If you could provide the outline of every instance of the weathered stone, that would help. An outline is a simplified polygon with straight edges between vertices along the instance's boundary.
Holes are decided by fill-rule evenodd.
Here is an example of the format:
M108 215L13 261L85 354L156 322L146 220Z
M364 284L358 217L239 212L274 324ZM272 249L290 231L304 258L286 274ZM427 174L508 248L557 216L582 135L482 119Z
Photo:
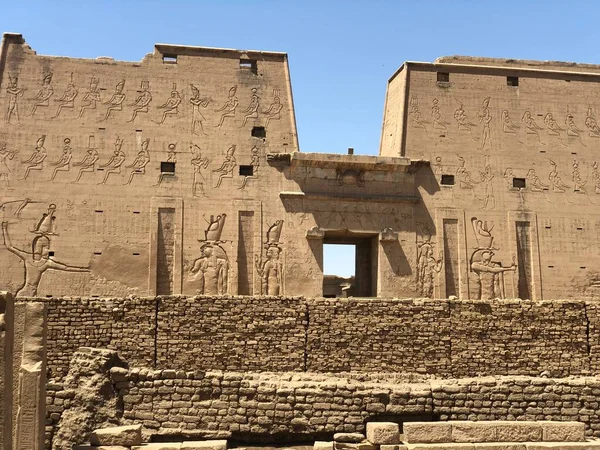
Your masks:
M452 431L452 442L461 443L473 443L498 442L495 424L492 422L481 422L459 421L451 421Z
M499 421L493 424L496 430L496 441L501 442L536 442L542 440L542 428L539 423L533 422L503 421Z
M379 449L375 445L365 441L360 443L350 443L334 442L334 450L375 450Z
M407 450L474 450L474 444L470 443L429 443L431 444L423 443L415 443L413 444L409 443L405 443Z
M117 445L124 446L129 446L140 445L142 441L142 425L130 425L128 426L113 427L98 429L93 431L90 436L90 444L98 446L113 446Z
M315 441L313 448L315 450L334 450L333 445L334 445L333 441ZM388 449L391 450L396 450L394 449Z
M399 438L400 438L399 426L397 423L389 422L368 422L366 426L366 436L368 441L374 444L380 445L383 444L400 444Z
M181 450L227 450L227 440L208 440L204 441L184 441L181 446Z
M14 301L12 295L7 292L0 292L0 450L12 450L13 390L13 349L14 327Z
M452 442L452 426L446 422L405 422L403 425L404 438L406 443L433 443Z
M140 446L132 446L130 450L180 450L182 443L150 443Z
M553 442L577 442L585 440L585 426L583 423L575 422L565 422L543 421L539 423L542 429L543 437L542 441Z
M359 443L364 441L365 439L365 435L361 433L335 433L333 437L334 442L351 443Z

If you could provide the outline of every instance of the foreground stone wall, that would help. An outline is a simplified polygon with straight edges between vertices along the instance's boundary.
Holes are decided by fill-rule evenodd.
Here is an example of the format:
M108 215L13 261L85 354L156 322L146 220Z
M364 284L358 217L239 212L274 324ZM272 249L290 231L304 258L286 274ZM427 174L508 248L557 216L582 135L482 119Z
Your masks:
M153 298L101 299L36 299L46 303L48 308L48 366L51 378L59 380L66 375L70 359L77 348L84 346L113 349L133 365L164 369L197 370L342 372L346 371L420 373L448 377L491 375L539 375L544 372L557 377L600 373L600 316L598 307L594 302L574 301L543 302L504 300L478 301L351 299L307 299L296 297L158 297Z

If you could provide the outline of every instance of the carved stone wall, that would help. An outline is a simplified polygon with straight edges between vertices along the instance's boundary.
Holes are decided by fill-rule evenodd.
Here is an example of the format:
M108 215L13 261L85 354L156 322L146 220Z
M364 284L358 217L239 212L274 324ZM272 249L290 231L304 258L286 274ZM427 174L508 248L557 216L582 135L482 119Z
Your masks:
M12 421L13 399L13 347L14 325L14 301L11 294L6 292L0 292L0 441L2 450L12 450Z

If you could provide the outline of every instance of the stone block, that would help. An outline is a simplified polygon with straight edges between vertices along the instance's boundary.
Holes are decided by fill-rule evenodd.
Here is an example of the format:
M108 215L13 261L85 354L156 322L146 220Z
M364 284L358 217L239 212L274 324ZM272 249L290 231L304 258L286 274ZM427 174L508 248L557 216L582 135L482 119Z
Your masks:
M542 428L538 422L501 421L495 423L496 431L496 441L501 442L511 442L515 443L522 442L536 442L542 440Z
M333 441L315 441L313 448L315 450L333 450Z
M406 443L406 450L474 450L474 444L470 443L432 443L434 444L418 443L414 444Z
M359 443L365 440L365 436L361 433L335 433L333 438L335 442L352 443Z
M361 443L346 443L334 442L334 450L378 450L377 446L365 441Z
M73 450L129 450L129 447L119 446L101 446L85 445L81 445L79 446L75 446L74 445Z
M227 440L206 440L202 441L186 441L181 444L181 450L227 450Z
M474 443L474 449L477 450L527 450L527 447L525 443L517 442L513 443L509 442L496 442L492 443Z
M117 445L124 446L131 446L140 445L142 441L142 425L129 425L131 426L112 427L94 430L90 436L90 444L98 446L113 446Z
M542 431L542 440L548 442L578 442L585 441L585 427L584 423L576 422L541 421L540 423Z
M406 443L433 443L452 442L452 427L450 423L446 422L408 422L403 424L403 428L404 438Z
M384 444L379 446L380 450L405 450L405 446L404 445L392 444Z
M486 422L457 421L451 422L452 432L452 442L459 443L472 443L495 442L497 441L496 434L496 426L495 422Z
M387 444L400 444L400 439L399 426L397 423L389 422L369 422L366 426L366 436L368 441L376 445Z
M595 441L591 442L545 442L527 443L527 450L600 450L600 441Z
M180 450L182 443L150 443L145 445L137 446L132 446L130 450Z

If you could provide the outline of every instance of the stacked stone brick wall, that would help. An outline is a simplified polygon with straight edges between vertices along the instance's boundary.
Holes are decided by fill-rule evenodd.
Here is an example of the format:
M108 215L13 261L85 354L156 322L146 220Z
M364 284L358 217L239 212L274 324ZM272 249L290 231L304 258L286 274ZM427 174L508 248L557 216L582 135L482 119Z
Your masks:
M231 297L161 297L157 318L157 368L240 370L269 371L304 371L306 319L306 306L303 298Z

